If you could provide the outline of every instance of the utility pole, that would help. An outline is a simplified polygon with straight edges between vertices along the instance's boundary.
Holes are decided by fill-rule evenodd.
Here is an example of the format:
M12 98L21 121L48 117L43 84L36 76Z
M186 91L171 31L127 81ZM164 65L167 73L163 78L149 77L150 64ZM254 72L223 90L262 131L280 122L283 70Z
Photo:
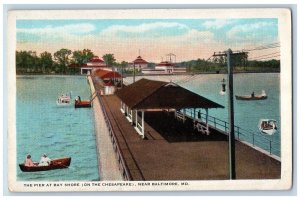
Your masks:
M228 49L226 53L227 54L227 58L228 78L228 109L229 117L228 115L229 123L229 157L230 175L230 179L236 179L235 160L235 144L234 125L234 113L233 94L233 72L231 64L231 59L230 57L232 53L231 49Z
M133 70L133 83L135 83L135 61L133 64L134 69Z
M231 57L235 55L241 55L245 56L248 52L237 52L233 53L231 49L226 50L228 51L216 53L216 51L213 56L226 56L227 58L228 78L227 77L228 91L228 113L229 125L228 142L229 162L229 173L230 179L236 179L235 149L235 145L234 124L234 111L233 90L233 72L232 59Z

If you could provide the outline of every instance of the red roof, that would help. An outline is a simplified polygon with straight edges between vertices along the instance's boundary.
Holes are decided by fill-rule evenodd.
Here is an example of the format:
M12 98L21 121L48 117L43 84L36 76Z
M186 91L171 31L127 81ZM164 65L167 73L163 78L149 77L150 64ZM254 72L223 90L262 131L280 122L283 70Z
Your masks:
M91 58L89 62L93 63L104 62L104 61L97 56L95 56Z
M75 64L73 63L71 64L67 67L73 68L82 67L78 64Z
M175 66L173 64L167 61L164 61L160 63L156 66Z
M122 77L121 74L117 73L119 72L104 70L99 70L101 69L97 70L94 73L94 75L102 79L111 78L120 78Z
M103 68L107 66L105 65L88 65L84 64L80 67L94 68Z
M138 56L133 62L135 64L147 64L149 63L140 57L142 56Z

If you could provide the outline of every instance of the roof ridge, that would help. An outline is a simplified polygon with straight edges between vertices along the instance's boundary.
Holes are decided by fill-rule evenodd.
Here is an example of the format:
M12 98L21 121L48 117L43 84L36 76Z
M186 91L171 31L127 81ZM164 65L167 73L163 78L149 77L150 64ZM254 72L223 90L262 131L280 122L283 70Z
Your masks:
M140 101L136 104L131 107L133 108L138 105L145 101L145 99L153 95L154 93L167 84L169 83L162 81L158 81L156 82L161 82L165 84L163 84L159 87L154 90L148 95L141 99L143 100ZM148 79L142 78L146 80ZM154 80L149 80L152 81Z

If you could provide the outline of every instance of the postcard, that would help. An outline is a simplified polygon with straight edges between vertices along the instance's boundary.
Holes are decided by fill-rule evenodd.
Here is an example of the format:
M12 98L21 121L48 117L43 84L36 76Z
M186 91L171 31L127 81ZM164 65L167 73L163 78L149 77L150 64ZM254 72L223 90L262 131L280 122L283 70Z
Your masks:
M9 90L8 119L8 187L11 192L123 191L196 191L219 190L289 190L292 186L292 91L291 10L282 8L259 8L255 9L176 9L36 10L8 11L8 39L7 78Z

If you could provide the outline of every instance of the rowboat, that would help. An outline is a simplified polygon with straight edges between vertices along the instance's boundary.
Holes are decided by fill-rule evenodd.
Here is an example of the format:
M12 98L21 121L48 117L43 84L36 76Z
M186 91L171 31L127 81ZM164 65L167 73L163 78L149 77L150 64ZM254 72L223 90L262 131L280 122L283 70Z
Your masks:
M82 108L91 107L91 102L89 101L82 101L78 102L80 101L75 101L75 108Z
M258 127L261 133L264 134L269 135L273 135L277 130L276 120L272 119L261 119L259 122Z
M36 165L32 166L26 166L23 164L25 163L19 164L21 171L26 172L46 171L51 170L66 168L68 168L70 165L71 161L71 157L66 157L62 158L52 159L50 165L46 166L38 166L38 163L33 163Z
M263 100L267 99L267 96L264 90L263 90L261 94L259 95L253 95L255 94L249 95L239 96L237 95L235 96L237 100Z
M75 108L82 108L91 107L91 101L82 101L79 95L75 100Z

